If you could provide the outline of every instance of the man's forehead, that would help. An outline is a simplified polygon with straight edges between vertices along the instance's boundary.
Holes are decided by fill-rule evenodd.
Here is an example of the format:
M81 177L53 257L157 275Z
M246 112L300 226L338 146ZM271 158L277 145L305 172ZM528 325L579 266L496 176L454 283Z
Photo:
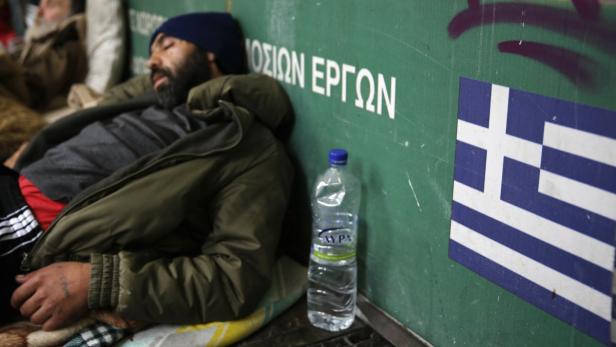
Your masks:
M173 39L173 37L171 36L165 35L167 34L160 32L162 33L158 33L152 43L152 47L161 45L165 39Z
M161 32L157 34L151 45L150 50L159 49L167 42L172 41L179 42L183 44L194 46L196 47L193 43L177 37L169 35L166 34Z

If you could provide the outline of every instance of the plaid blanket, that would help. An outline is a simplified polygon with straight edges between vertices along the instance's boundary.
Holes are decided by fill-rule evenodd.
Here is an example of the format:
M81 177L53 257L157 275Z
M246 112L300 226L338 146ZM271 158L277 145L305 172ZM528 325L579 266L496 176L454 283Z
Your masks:
M97 322L81 331L66 343L65 342L64 347L99 347L112 346L121 340L126 334L128 330L116 328L101 322Z

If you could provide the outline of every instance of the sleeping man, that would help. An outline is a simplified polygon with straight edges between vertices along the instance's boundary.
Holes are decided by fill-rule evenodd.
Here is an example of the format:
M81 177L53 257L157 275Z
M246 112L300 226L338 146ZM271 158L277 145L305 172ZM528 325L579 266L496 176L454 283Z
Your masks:
M15 170L3 167L0 174L0 265L3 269L2 318L17 313L46 330L53 330L64 326L94 309L112 310L126 319L149 322L181 324L235 319L252 311L267 288L292 180L292 167L283 146L274 134L291 119L292 111L287 97L276 81L261 75L244 75L245 61L240 30L232 17L224 13L196 13L170 18L152 34L149 60L150 76L133 79L107 93L102 106L84 110L50 125L35 137L18 161Z

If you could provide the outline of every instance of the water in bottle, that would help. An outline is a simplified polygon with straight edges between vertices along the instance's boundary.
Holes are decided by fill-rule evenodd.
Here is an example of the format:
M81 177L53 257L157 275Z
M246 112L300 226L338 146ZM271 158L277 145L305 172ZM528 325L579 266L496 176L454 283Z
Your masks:
M356 298L357 277L356 256L357 216L360 198L360 187L359 182L348 170L346 165L348 153L341 149L332 149L329 154L329 160L330 166L324 174L319 177L316 184L312 201L313 219L313 237L308 275L308 286L307 299L309 320L315 326L330 331L339 331L347 328L354 322Z

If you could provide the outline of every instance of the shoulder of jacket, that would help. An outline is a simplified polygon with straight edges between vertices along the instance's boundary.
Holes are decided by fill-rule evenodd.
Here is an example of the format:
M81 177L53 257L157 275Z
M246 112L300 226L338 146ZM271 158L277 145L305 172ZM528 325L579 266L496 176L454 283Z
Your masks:
M104 93L98 105L104 105L113 104L131 99L149 92L153 92L153 88L149 76L145 74L136 76L110 89Z

